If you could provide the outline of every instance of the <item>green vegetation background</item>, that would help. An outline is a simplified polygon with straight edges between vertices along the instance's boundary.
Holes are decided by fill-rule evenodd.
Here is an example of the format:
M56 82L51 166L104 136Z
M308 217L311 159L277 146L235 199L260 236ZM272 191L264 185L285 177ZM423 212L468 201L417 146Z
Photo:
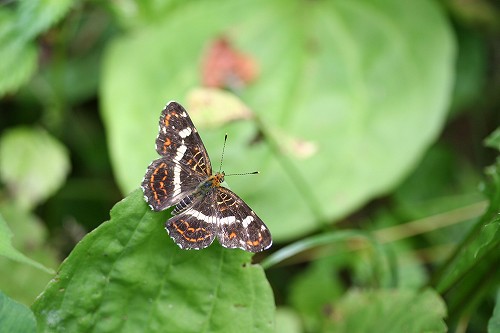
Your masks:
M500 69L499 62L500 8L493 2L367 0L143 1L20 0L0 3L0 328L13 332L138 332L492 332L500 332L500 227L499 114ZM229 185L263 218L273 234L274 247L258 255L222 248L217 242L203 251L180 251L163 229L170 212L152 213L138 188L147 165L156 157L154 145L160 111L169 100L177 100L189 110L211 155L214 168L218 167L224 132L229 134L223 168L228 174L259 170L261 175L228 178ZM225 38L235 53L256 65L251 82L228 74L225 81L216 88L204 86L204 67L214 41Z

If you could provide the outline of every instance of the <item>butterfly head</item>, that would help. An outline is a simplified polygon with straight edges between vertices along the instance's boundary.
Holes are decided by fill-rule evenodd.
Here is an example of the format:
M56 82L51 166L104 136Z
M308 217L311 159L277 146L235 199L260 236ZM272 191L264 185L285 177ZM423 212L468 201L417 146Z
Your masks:
M215 174L210 176L203 182L199 184L197 188L198 192L196 193L201 194L206 194L213 190L213 189L221 186L221 184L224 180L224 176L225 176L224 172L218 172Z
M214 175L212 177L212 187L216 187L220 186L221 183L225 181L224 180L225 174L223 170L222 172L218 172Z

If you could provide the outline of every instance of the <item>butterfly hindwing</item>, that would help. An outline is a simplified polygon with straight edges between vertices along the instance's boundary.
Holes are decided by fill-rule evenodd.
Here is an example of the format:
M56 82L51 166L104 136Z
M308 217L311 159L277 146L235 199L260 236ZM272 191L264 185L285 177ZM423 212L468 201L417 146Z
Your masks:
M215 191L217 208L216 210L219 228L217 233L219 242L225 247L230 248L239 248L251 252L259 252L272 246L272 240L270 232L264 223L246 203L233 192L226 188L222 187L218 187Z
M213 206L211 204L213 197L213 192L203 197L201 197L193 202L190 207L176 215L167 221L166 225L166 229L171 237L180 248L184 249L201 249L210 245L213 241L216 235L217 227L217 221Z
M190 172L185 170L182 165L178 171L178 178L180 181L176 180L175 173L175 164L171 162L168 158L164 157L154 161L149 165L141 185L146 200L152 209L156 211L162 211L174 205L184 197L193 192L197 186L204 178L198 177L192 177ZM179 185L175 186L178 181Z

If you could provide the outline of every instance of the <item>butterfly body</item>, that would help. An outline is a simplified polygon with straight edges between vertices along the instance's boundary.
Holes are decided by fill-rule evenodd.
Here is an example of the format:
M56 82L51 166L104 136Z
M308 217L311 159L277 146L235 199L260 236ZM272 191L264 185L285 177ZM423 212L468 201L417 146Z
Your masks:
M176 215L180 213L190 206L194 201L201 197L208 195L210 191L216 190L224 180L224 174L225 173L221 172L214 175L210 176L203 182L198 185L195 191L191 194L186 196L177 204L175 206L174 210L172 211L172 215Z
M166 222L166 230L177 245L184 249L200 249L209 246L216 237L224 247L241 249L252 252L258 252L270 247L272 243L271 234L263 222L247 204L233 192L220 185L224 180L224 172L212 173L210 159L196 128L184 108L176 102L169 102L161 113L159 125L159 132L156 142L156 150L162 156L149 165L141 186L143 190L145 199L153 210L160 211L175 206L170 219Z

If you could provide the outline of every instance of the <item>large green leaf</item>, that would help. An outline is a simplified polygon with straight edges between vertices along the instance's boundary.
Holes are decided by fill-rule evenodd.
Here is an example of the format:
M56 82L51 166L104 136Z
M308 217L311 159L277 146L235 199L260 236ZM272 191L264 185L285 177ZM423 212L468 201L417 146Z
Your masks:
M175 245L164 230L164 223L169 216L167 212L159 213L152 212L143 200L142 191L136 190L112 209L111 219L89 234L80 242L62 265L58 274L33 306L41 332L192 332L269 332L273 330L274 318L274 305L272 291L260 266L250 264L251 254L238 250L228 250L215 243L203 251L184 251Z
M0 327L2 330L2 332L17 333L25 333L36 332L36 325L35 318L31 310L25 306L21 304L16 302L5 295L4 293L0 292Z
M217 168L224 132L229 134L224 166L227 172L262 171L260 176L230 178L231 187L266 221L277 241L299 236L351 211L373 197L390 190L408 173L439 133L445 117L453 80L454 42L447 22L433 1L402 2L397 0L289 1L231 1L180 2L174 10L164 11L164 21L156 19L151 26L116 40L108 50L103 67L102 114L107 131L112 160L117 180L125 193L138 185L149 162L156 157L154 143L160 111L169 99L186 104L188 92L200 85L200 65L209 42L221 35L227 36L237 48L253 57L259 65L260 76L253 85L239 92L244 101L256 114L257 118L225 125L216 129L198 128Z

